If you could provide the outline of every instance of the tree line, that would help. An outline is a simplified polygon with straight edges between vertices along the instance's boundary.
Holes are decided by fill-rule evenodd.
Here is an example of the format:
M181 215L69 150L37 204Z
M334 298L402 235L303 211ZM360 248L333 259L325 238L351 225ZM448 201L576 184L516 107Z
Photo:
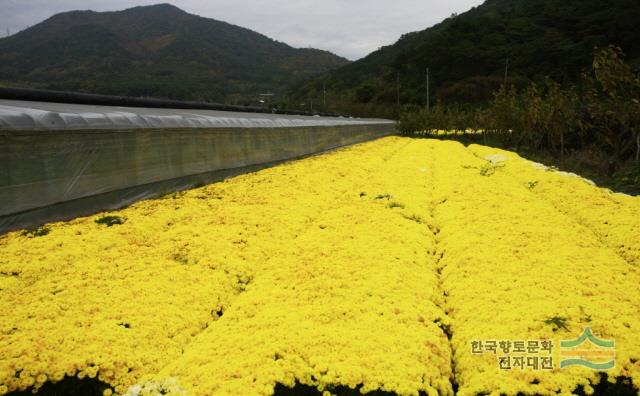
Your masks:
M610 46L604 49L596 49L590 70L584 71L578 83L568 86L560 84L549 79L518 89L515 85L503 84L487 105L475 108L462 105L446 105L439 103L429 108L413 106L404 107L401 112L399 127L404 135L432 135L438 131L457 131L462 134L474 134L482 137L483 141L514 149L550 153L562 160L567 153L592 147L606 154L609 172L613 173L626 161L632 159L640 166L640 74L627 63L623 52L619 47Z

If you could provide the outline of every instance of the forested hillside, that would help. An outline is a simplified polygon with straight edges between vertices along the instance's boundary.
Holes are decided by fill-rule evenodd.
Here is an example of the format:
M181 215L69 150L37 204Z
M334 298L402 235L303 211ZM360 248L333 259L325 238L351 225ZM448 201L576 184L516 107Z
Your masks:
M404 35L393 45L384 47L362 59L313 79L298 87L293 93L294 98L316 98L317 104L322 95L323 83L327 93L328 109L332 110L393 115L397 98L397 82L399 76L400 100L402 104L426 104L426 67L430 69L431 100L449 103L481 103L487 101L503 82L508 61L509 82L520 86L549 77L560 83L572 83L578 80L582 69L590 68L595 46L603 48L611 44L621 47L632 65L640 66L640 30L637 25L640 18L640 3L636 0L490 0L464 14L452 17L429 29Z
M347 60L325 51L310 49L296 49L250 30L223 22L190 14L168 4L138 7L116 12L73 11L56 15L43 22L17 34L0 40L0 84L10 86L22 86L110 94L218 101L234 101L253 105L260 92L279 92L291 84L313 75L346 64Z

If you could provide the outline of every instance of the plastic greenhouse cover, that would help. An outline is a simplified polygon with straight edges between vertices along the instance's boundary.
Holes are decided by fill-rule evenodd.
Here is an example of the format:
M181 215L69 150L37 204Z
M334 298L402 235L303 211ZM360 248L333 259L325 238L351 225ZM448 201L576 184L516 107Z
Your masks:
M394 122L388 120L244 113L207 110L187 110L117 107L0 100L0 233L15 229L34 227L49 221L62 220L125 206L138 200L214 181L288 160L396 133Z
M0 100L0 130L37 130L112 129L165 128L269 128L321 126L356 125L394 123L388 120L335 117L303 116L259 113L247 113L205 110L165 109L102 106L37 102L28 102L12 100Z

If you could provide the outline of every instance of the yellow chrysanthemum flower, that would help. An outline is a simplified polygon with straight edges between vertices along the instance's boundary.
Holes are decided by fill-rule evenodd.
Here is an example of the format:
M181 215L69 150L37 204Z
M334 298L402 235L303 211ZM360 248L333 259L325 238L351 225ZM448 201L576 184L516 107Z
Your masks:
M585 326L616 345L616 367L608 372L610 377L623 376L640 385L640 290L640 199L601 190L582 179L533 164L507 151L443 141L390 137L244 175L196 189L140 202L107 215L127 220L109 227L95 223L103 214L52 224L49 235L27 239L18 232L0 236L0 311L5 313L0 329L0 394L62 380L65 375L109 384L103 395L272 395L275 386L309 385L327 394L340 385L365 392L380 390L405 395L453 395L455 381L460 395L493 394L570 394L581 385L587 393L599 380L599 373L583 368L501 371L496 356L472 354L470 344L473 340L574 340Z

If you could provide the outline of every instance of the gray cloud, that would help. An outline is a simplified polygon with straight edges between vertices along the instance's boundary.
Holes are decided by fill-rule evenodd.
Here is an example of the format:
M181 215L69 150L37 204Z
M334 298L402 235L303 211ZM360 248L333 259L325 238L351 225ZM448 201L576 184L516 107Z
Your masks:
M376 0L280 0L260 1L250 0L111 0L107 2L103 0L0 0L0 36L6 35L7 28L13 33L39 22L58 12L81 9L91 9L97 11L108 11L124 9L133 6L169 2L191 13L224 21L251 29L296 47L311 47L324 49L353 60L364 56L382 46L394 43L402 34L432 26L455 12L462 12L482 3L482 0L398 0L394 1Z

